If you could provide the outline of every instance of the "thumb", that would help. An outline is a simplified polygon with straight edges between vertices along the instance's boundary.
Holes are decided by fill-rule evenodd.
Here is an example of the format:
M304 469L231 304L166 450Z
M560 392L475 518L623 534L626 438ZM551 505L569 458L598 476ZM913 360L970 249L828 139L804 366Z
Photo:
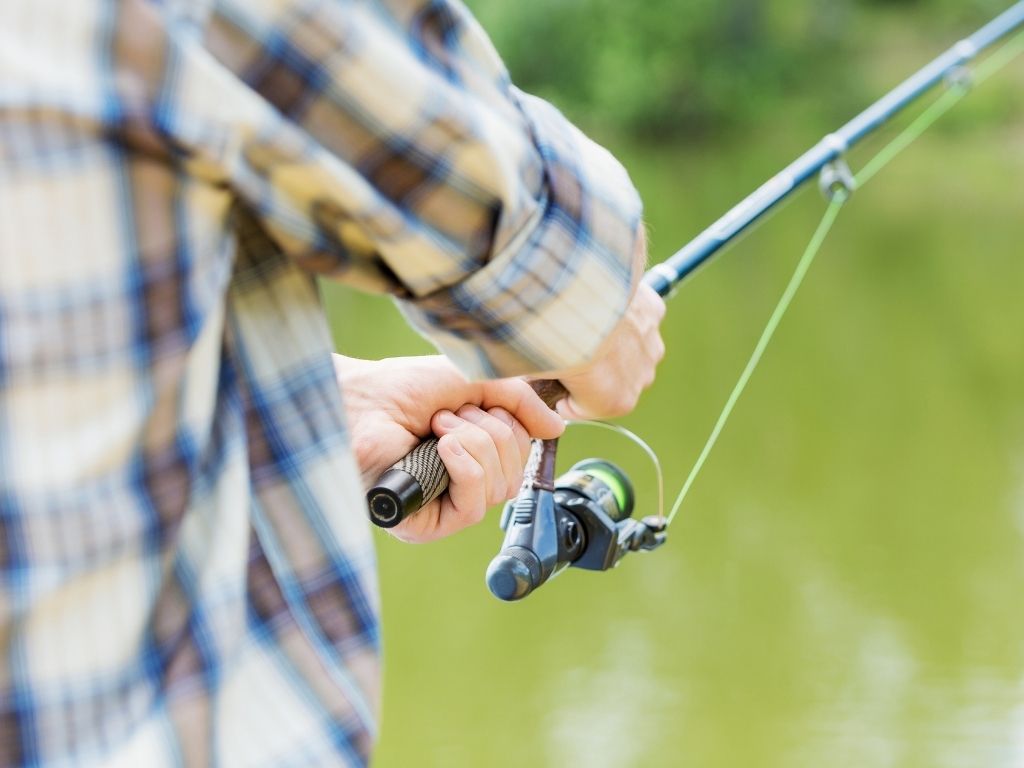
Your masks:
M590 419L592 416L586 413L585 409L581 408L572 395L564 398L557 403L555 409L559 416L566 420L575 420L577 421Z

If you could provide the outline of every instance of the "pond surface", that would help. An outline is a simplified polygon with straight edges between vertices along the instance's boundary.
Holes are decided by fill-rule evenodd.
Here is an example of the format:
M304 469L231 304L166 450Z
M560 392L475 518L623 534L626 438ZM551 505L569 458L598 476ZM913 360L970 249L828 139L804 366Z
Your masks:
M628 558L611 573L569 572L520 604L502 605L487 593L482 574L501 541L496 514L471 532L433 546L409 547L380 536L386 655L384 726L376 766L674 766L702 768L1016 767L1024 765L1024 110L1005 115L982 102L918 144L855 196L841 217L660 551ZM669 352L656 383L626 423L651 443L665 465L670 499L680 487L823 209L821 199L810 189L684 285L672 302L664 329ZM684 149L623 150L648 204L654 259L662 259L816 138L812 133ZM422 352L428 348L402 325L387 301L326 289L340 350L365 357ZM641 514L655 512L656 492L649 464L622 438L580 428L563 441L562 468L589 454L611 458L634 475Z

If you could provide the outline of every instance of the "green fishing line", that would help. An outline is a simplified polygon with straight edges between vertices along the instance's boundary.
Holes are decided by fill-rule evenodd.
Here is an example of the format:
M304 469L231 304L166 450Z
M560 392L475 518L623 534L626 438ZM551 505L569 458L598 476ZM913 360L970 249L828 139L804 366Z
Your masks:
M835 221L840 209L849 197L844 189L834 195L758 341L752 354L731 393L668 515L668 523L673 520L711 452L792 301ZM856 187L863 186L964 97L973 83L981 83L1003 68L1024 51L1024 32L1017 35L977 66L964 83L955 83L875 155L855 177Z
M664 512L664 503L665 487L663 471L659 457L649 444L636 434L621 425L593 420L572 420L567 422L567 426L582 426L595 427L614 432L625 437L639 447L650 460L655 474L658 493L657 516L662 517ZM618 478L607 478L602 475L601 479L606 481L615 494L621 508L625 508L628 491L622 486ZM593 467L586 471L596 474ZM608 471L604 473L610 475Z
M1018 34L981 63L970 73L964 83L955 83L892 140L879 151L862 169L855 177L858 187L862 186L925 132L964 97L974 85L980 84L1009 64L1013 59L1024 51L1024 32Z
M751 356L741 374L715 424L696 462L690 472L668 515L668 523L672 521L719 437L737 402L742 394L766 349L823 243L848 195L841 189L835 194L802 256L783 294L771 315Z
M668 514L668 523L673 520L706 462L761 360L764 353L791 304L849 195L844 189L834 194L767 323L747 363L734 386L707 439ZM923 134L969 92L971 85L981 83L1003 68L1024 50L1024 33L1020 33L975 68L969 79L962 83L955 83L867 162L854 179L859 189ZM656 454L646 442L621 426L592 421L578 421L573 423L606 428L624 435L641 447L653 463L657 478L659 516L664 508L664 483L661 465ZM621 506L625 492L616 482L608 482Z
M620 510L627 510L631 493L624 484L624 478L607 467L596 465L586 466L586 472L601 480L611 489Z

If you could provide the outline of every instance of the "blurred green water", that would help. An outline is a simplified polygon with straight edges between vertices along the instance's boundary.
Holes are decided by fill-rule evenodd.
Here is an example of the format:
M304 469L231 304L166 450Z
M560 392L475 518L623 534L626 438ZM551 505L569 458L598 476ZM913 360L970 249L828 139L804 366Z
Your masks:
M482 572L501 540L494 519L454 540L412 548L380 536L386 651L384 724L377 766L603 766L1001 768L1024 765L1024 165L1024 72L1019 64L858 193L845 211L660 552L628 559L612 574L571 572L518 605L501 605L486 593ZM673 301L664 329L669 352L656 384L625 423L649 440L666 466L670 497L682 482L823 208L810 189L686 284ZM655 260L664 257L818 137L782 119L777 130L761 125L749 140L684 147L618 147L646 198ZM427 352L385 301L326 288L340 351L367 356ZM563 466L590 453L612 458L634 474L643 514L656 499L650 470L634 449L616 437L583 430L564 439Z

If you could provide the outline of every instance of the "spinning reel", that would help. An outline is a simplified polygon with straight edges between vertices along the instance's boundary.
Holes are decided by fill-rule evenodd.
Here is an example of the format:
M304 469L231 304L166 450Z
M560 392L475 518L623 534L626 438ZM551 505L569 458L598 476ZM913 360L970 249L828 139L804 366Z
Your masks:
M494 596L507 602L522 599L568 565L598 572L612 568L629 552L654 549L664 543L666 522L661 516L650 516L637 520L631 517L634 507L633 488L627 476L615 465L599 459L587 459L577 463L557 479L552 479L557 440L534 441L522 489L517 497L506 504L501 520L505 535L500 551L492 560L486 574L487 585Z
M623 471L610 462L590 458L576 463L568 472L555 479L554 472L558 440L533 440L519 496L506 504L500 522L505 535L500 551L487 568L486 580L491 593L503 601L520 600L569 565L598 572L612 568L629 552L654 549L666 541L666 519L657 515L633 520L634 496L632 485ZM371 520L380 527L393 527L447 489L448 477L436 449L436 437L425 441L383 475L367 495ZM550 407L569 394L558 381L542 380L530 384Z

